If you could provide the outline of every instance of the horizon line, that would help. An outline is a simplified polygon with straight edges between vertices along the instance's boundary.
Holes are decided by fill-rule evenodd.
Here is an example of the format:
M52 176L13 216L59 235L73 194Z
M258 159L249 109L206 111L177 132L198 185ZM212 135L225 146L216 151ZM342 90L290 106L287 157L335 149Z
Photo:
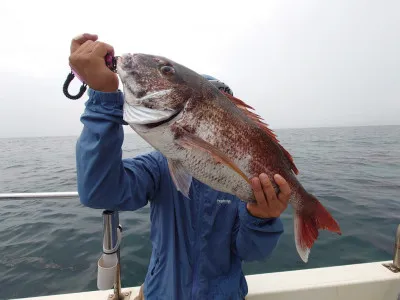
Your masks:
M269 128L273 131L280 130L295 130L322 129L326 129L333 128L331 129L340 128L346 128L369 127L393 127L400 126L400 124L384 124L382 125L354 125L322 126L300 127L283 127ZM53 134L47 135L40 135L22 136L24 135L18 136L0 136L0 139L5 139L28 138L35 138L58 137L79 137L80 133L78 134L71 134L51 135ZM124 132L124 135L138 135L137 133L132 130L131 132Z

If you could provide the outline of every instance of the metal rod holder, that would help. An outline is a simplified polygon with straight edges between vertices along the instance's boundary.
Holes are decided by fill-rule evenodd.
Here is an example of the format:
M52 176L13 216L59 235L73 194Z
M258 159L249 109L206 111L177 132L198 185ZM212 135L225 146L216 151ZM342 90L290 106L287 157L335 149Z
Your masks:
M395 267L400 270L400 225L398 225L396 236L394 251L393 262L394 267Z
M109 256L117 257L117 262L116 267L111 267L109 266L102 269L106 270L111 270L113 276L114 280L113 284L114 294L109 296L108 299L118 300L125 299L126 295L121 293L121 277L120 250L121 236L122 228L119 223L119 215L118 211L114 211L104 210L102 216L103 214L103 257L108 255Z
M395 273L399 273L400 271L400 225L399 223L397 230L395 238L394 249L393 257L393 261L392 263L384 264L383 265L390 270Z
M119 220L119 216L118 212L110 211L107 210L103 211L103 250L105 253L109 253L113 251L118 245L118 234Z

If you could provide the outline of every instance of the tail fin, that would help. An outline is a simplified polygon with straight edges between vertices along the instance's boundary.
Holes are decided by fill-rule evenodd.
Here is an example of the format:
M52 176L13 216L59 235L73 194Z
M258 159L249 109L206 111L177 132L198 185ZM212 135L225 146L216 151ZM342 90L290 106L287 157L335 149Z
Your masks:
M296 248L300 256L304 262L307 262L311 248L318 237L318 230L323 229L342 234L338 224L331 215L313 195L306 193L308 199L304 199L304 205L308 208L304 208L300 211L296 211L294 218L294 228Z

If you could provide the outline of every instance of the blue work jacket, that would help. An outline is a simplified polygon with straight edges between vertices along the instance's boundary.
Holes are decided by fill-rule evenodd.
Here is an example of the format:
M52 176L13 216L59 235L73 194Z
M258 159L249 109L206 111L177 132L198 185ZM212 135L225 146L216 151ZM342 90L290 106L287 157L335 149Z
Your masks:
M123 95L121 91L105 93L89 89L89 97L80 120L84 126L76 146L77 182L81 204L92 208L125 211L137 210L149 204L150 210L152 251L147 274L144 280L144 295L146 299L244 299L248 292L248 288L242 269L242 262L264 259L273 251L283 231L283 226L280 218L261 219L250 215L246 208L246 204L235 196L217 191L194 179L190 189L189 199L178 192L170 176L166 158L160 152L152 152L132 158L122 159L122 146L124 138L123 125Z

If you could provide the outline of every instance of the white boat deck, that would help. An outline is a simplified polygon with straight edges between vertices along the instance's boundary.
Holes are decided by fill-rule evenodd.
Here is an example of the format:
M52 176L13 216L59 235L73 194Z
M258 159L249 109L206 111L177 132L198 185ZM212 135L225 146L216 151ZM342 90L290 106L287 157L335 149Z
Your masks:
M321 300L400 300L400 272L396 274L382 265L389 262L378 262L301 270L253 275L246 276L249 288L249 293L246 299L253 300L281 300L296 299ZM29 298L25 298L25 300L36 300L40 299L47 300L97 300L102 299L106 300L112 292L110 289L106 291L96 291ZM125 292L132 291L130 299L134 299L138 293L139 287L121 289Z

